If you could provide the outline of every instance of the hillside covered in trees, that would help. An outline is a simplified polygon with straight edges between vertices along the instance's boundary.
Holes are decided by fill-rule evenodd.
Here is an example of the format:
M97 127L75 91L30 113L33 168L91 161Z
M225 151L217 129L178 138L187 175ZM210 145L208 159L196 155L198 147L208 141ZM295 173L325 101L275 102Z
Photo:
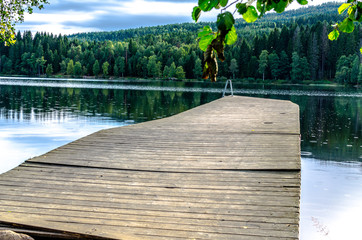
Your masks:
M82 33L69 36L54 35L45 33L37 33L33 36L31 32L18 33L16 44L9 47L0 45L0 73L15 75L65 75L77 77L117 77L200 79L202 71L202 61L203 55L196 41L198 30L208 23L186 23L161 26L132 29L109 32ZM357 26L355 31L351 34L342 34L337 41L328 41L328 34L332 29L331 25L343 18L337 12L339 4L329 3L321 6L305 8L285 12L281 14L268 14L263 18L252 24L248 24L242 19L237 20L236 25L238 36L238 42L231 46L227 46L225 51L226 61L219 63L219 77L228 78L244 79L251 82L267 80L296 83L308 81L332 80L342 84L362 84L362 67L360 67L360 54L361 26Z

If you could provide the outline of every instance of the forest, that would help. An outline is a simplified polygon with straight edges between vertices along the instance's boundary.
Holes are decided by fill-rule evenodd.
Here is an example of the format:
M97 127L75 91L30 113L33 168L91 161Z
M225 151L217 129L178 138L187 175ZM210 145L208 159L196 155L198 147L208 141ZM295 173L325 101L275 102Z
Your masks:
M184 23L161 26L122 30L111 32L103 32L83 33L66 36L49 34L42 32L33 34L29 31L17 34L15 44L11 46L0 45L0 75L12 75L99 78L113 79L122 77L133 78L174 79L201 79L202 71L203 52L198 48L197 35L199 30L207 24L214 28L213 23ZM250 82L301 83L335 82L341 84L357 85L362 83L362 68L360 59L361 25L356 26L354 33L341 35L337 41L328 40L328 33L333 29L331 25L343 18L337 12L339 4L335 3L329 3L319 6L299 9L285 12L281 14L271 13L252 24L248 24L243 19L238 19L235 25L237 30L238 39L236 44L226 47L225 52L226 61L219 63L219 72L218 79L223 80L230 78Z

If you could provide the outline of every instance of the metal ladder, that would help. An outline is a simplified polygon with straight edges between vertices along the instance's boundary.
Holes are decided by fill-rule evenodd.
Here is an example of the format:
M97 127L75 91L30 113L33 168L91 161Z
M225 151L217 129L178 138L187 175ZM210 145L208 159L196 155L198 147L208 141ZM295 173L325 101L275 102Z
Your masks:
M225 97L226 92L228 84L230 84L230 88L231 96L233 96L233 91L232 82L229 78L226 82L225 87L223 91L223 93L222 97Z

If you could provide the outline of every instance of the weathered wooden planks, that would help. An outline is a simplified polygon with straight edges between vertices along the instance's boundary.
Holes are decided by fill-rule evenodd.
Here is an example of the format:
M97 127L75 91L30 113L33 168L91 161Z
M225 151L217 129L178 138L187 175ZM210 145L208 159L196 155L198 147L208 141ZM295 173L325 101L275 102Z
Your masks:
M54 234L69 238L148 239L298 239L299 220L300 168L299 123L298 107L290 102L241 97L227 97L168 118L130 126L105 130L96 133L54 150L42 156L29 160L17 168L0 176L0 223L10 226L16 225L24 230L44 235Z

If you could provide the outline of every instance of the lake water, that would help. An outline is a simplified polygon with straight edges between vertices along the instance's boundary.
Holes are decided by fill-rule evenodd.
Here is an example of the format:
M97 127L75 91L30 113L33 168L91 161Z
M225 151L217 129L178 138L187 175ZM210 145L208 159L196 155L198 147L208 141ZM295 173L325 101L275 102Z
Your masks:
M145 80L129 81L82 80L70 79L61 80L57 79L0 78L0 172L4 172L18 165L26 159L42 154L52 149L101 129L137 123L170 116L221 97L224 83L201 82L197 83L150 81ZM362 90L332 87L322 87L259 85L245 85L234 83L234 94L248 96L289 100L300 105L302 144L302 182L300 239L361 239L362 230L359 226L362 214Z

